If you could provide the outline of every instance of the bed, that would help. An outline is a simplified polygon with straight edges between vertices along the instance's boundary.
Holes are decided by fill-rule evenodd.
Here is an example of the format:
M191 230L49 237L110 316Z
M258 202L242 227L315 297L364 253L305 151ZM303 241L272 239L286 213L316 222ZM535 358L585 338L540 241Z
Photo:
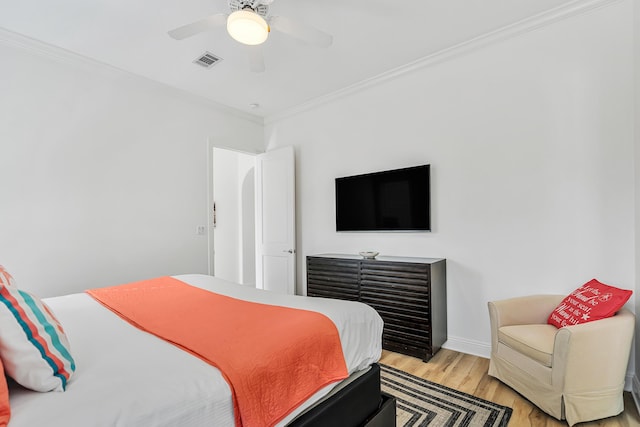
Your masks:
M65 329L75 361L76 369L64 392L38 392L29 390L10 381L9 388L11 411L10 427L55 426L73 427L102 426L179 426L183 427L210 426L235 426L232 392L224 377L218 369L172 344L139 329L119 317L86 293L44 299ZM376 312L367 305L354 302L276 294L224 281L211 276L194 274L173 277L189 285L241 300L323 313L336 325L349 378L324 386L275 425L280 426L334 425L336 420L346 420L341 425L364 425L378 413L384 400L380 393L378 361L381 353L382 320Z

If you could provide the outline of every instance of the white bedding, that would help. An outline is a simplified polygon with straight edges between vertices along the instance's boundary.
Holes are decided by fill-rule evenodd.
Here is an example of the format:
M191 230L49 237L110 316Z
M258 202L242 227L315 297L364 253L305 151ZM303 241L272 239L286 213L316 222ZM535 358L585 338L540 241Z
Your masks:
M65 392L40 393L27 390L12 384L10 390L12 415L9 427L60 426L68 427L117 426L144 427L148 426L221 427L234 425L233 408L230 389L218 369L158 338L131 326L85 293L45 299L65 329L70 342L77 369ZM176 278L192 285L244 300L311 310L323 313L335 323L338 329L349 374L363 369L380 359L383 321L374 310L365 304L320 298L310 298L272 293L235 284L205 275L181 275ZM324 388L278 425L284 425L307 407L318 401L338 383Z

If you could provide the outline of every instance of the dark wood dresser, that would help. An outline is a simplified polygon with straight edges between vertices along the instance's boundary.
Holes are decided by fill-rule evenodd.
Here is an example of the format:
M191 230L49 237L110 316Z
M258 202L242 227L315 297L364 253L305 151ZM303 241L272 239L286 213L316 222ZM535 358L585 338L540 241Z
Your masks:
M439 350L447 338L446 273L446 260L438 258L391 257L385 256L372 259L365 259L357 255L329 254L307 256L307 295L318 297L336 298L363 302L373 307L380 315L384 321L383 348L392 351L417 357L427 361Z

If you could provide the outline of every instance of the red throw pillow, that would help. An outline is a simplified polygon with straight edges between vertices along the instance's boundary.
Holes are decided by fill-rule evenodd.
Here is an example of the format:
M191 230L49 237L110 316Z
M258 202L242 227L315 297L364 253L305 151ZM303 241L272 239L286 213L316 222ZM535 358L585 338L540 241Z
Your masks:
M551 313L548 318L547 323L555 326L559 328L588 322L613 316L627 301L631 297L632 291L618 288L604 284L595 279L592 279L565 298Z

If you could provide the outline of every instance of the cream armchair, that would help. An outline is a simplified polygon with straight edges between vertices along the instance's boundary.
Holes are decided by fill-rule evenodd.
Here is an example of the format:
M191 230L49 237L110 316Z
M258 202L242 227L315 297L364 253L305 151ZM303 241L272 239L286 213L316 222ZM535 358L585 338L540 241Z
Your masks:
M560 420L565 419L569 425L616 415L623 411L623 390L635 323L635 316L624 307L613 317L558 329L546 323L547 318L564 297L559 295L536 295L489 302L492 344L489 374L505 383L525 397L545 412Z

